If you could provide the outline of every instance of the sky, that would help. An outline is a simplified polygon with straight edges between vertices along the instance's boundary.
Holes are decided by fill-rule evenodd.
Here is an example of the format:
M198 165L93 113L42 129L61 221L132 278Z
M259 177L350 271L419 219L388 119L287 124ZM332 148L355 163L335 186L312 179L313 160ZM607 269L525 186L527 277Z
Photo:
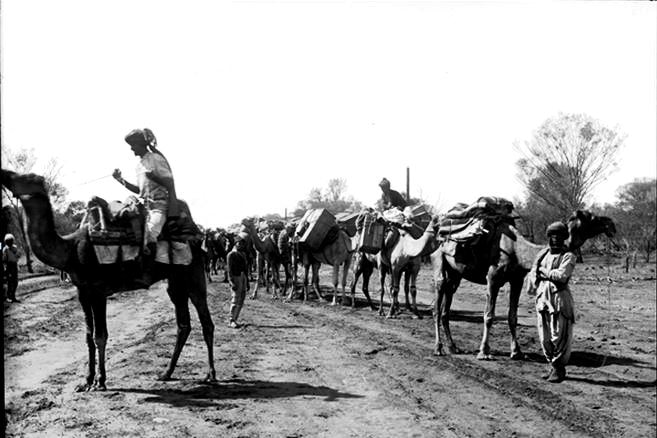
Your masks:
M67 1L3 0L0 6L0 47L2 144L12 150L33 148L42 164L55 157L61 165L60 181L69 189L69 200L86 200L95 194L109 200L124 199L130 194L109 176L116 167L133 183L137 159L122 138L133 128L151 128L171 165L179 197L188 201L195 220L206 227L227 226L248 215L292 212L314 187L326 188L331 178L343 178L347 184L346 195L372 206L380 196L379 181L386 176L394 189L405 191L406 169L410 168L410 192L443 212L458 202L471 203L481 196L524 197L523 188L517 178L516 162L521 157L514 145L528 140L542 123L559 114L584 113L626 136L617 171L596 187L589 202L614 202L617 188L637 178L657 176L657 5L653 2L610 2L238 1Z

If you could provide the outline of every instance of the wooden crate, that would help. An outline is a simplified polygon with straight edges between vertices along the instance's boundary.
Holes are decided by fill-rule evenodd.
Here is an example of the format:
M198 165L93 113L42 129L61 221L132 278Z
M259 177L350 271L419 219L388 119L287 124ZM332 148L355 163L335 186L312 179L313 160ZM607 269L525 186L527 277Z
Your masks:
M298 241L304 243L309 247L313 249L319 249L330 228L336 224L335 218L327 209L314 209L305 218L310 224Z
M378 222L373 222L365 221L359 241L359 250L366 253L375 254L379 252L383 246L385 235L385 226Z

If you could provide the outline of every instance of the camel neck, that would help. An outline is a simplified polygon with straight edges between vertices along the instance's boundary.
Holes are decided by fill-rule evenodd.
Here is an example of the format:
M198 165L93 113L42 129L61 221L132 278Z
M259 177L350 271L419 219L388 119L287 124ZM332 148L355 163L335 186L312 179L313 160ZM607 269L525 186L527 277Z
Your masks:
M54 222L52 209L47 196L36 194L37 195L22 196L21 201L25 211L26 217L28 238L30 243L31 248L37 258L42 262L52 267L59 269L65 269L69 261L72 247L72 243L61 238L56 232Z

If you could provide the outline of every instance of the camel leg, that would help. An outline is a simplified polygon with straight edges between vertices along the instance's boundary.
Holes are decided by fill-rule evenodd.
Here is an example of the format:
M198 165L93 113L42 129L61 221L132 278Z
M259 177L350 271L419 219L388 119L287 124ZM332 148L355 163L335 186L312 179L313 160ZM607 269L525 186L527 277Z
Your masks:
M347 280L348 275L351 262L351 257L350 255L343 264L342 279L342 298L343 304L345 301L345 292ZM351 293L351 307L355 309L355 291Z
M314 290L317 296L320 301L324 299L325 298L321 295L321 291L319 283L319 274L320 264L318 263L313 263L312 266L312 284L314 288Z
M274 262L272 265L272 270L273 292L273 297L274 299L278 299L278 291L281 290L280 275L280 266L278 262ZM284 295L284 290L283 293Z
M519 300L522 289L524 279L521 277L519 278L514 278L510 283L510 292L509 305L508 322L511 336L510 355L511 359L516 360L520 360L524 358L524 356L520 349L517 338L517 317Z
M250 299L254 300L257 299L258 290L260 285L261 280L261 276L259 271L258 274L257 279L255 282L254 290L250 298Z
M337 300L338 293L339 271L340 265L336 263L337 264L333 266L332 274L333 296L331 304L331 306L333 306L337 305L338 301ZM342 304L344 304L344 296L343 296L340 302Z
M404 283L405 303L405 307L408 311L412 311L412 307L411 306L409 297L410 287L410 281L411 273L408 269L404 271ZM401 284L401 277L400 279L400 286Z
M442 303L445 295L444 288L444 281L441 279L434 279L434 287L435 297L434 301L433 314L435 333L435 337L434 354L440 356L444 355L443 345L441 339L440 321L442 309Z
M88 350L88 369L85 383L78 385L75 390L78 392L87 391L93 386L95 376L96 358L96 348L93 337L94 333L94 325L93 312L90 300L89 301L90 294L82 291L78 290L78 297L84 313L87 328L86 335L86 342Z
M399 292L399 284L401 280L401 272L396 271L391 268L391 279L392 283L391 292L392 297L391 300L391 305L388 313L387 318L393 318L397 315L399 308L398 296Z
M448 351L452 354L458 354L460 351L453 341L449 324L450 316L450 312L454 294L459 284L459 281L450 279L445 286L445 291L443 308L440 316L443 329L447 343Z
M358 281L360 276L363 271L362 266L362 264L359 259L354 267L354 279L353 277L351 284L350 282L350 287L352 298L352 304L355 299L355 292Z
M214 365L213 349L214 331L214 326L208 306L207 299L207 289L206 285L201 283L202 284L193 284L189 294L189 298L196 309L202 328L203 335L208 354L208 372L205 379L206 382L212 382L216 381L216 373Z
M177 280L170 277L167 292L175 308L177 327L178 325L176 343L167 370L159 376L158 380L166 381L170 379L175 368L180 354L185 344L191 330L190 316L188 304L188 297L184 289L180 288Z
M484 322L484 327L482 339L479 352L477 356L477 360L491 360L489 341L490 333L495 317L495 310L496 302L500 287L496 277L496 266L491 266L487 274L487 288L486 305L483 318Z
M373 269L363 270L363 280L362 291L366 298L371 309L372 310L376 310L376 309L370 297L369 292L369 283L372 273Z
M380 298L379 313L380 317L385 315L384 310L384 304L385 284L385 280L387 272L387 267L385 267L382 263L380 266Z
M305 265L304 263L304 268L303 289L303 300L304 304L306 302L308 298L309 282L309 271L310 265Z
M98 354L98 372L92 389L103 391L106 390L106 380L105 357L106 347L108 335L106 320L106 300L104 291L98 294L94 294L91 304L92 306L95 331L94 332L94 340Z

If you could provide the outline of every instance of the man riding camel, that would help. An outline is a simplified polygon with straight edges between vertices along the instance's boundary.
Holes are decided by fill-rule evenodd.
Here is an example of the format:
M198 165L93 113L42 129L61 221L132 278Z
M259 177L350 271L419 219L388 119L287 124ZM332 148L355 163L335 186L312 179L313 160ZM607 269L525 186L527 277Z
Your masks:
M164 156L157 148L157 142L152 130L146 129L134 129L125 136L125 140L130 146L134 154L140 159L136 170L137 178L137 185L133 184L123 179L120 169L115 169L112 175L115 179L130 191L139 195L144 204L147 213L143 245L145 274L147 274L154 261L156 250L156 244L168 217L175 217L179 215L172 172L168 162Z

